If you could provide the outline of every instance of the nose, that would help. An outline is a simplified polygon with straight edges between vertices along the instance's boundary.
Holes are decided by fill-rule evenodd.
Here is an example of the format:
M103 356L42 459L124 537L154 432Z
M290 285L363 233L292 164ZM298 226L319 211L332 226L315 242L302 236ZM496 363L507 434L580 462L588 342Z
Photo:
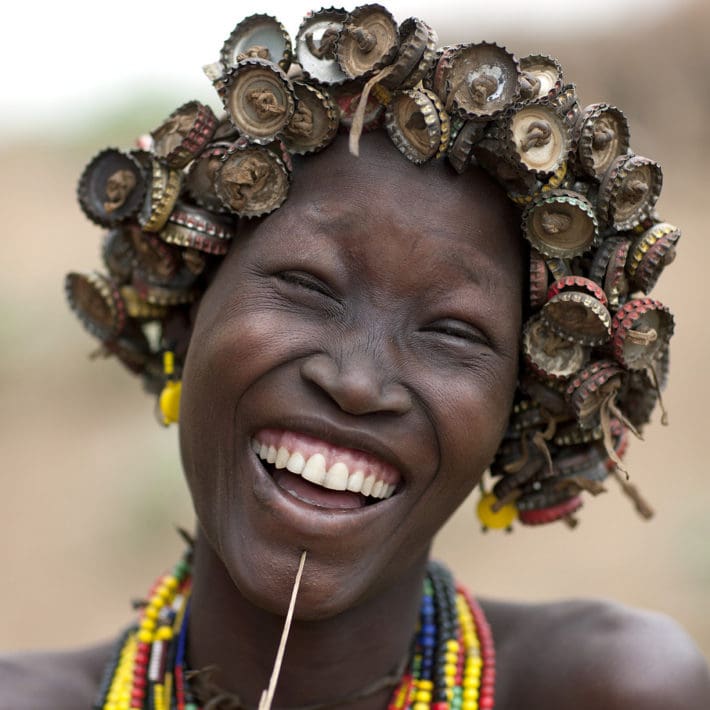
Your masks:
M319 388L345 412L355 415L361 415L375 413L390 413L401 415L409 411L412 406L412 398L410 392L403 384L387 374L392 368L385 368L374 354L359 350L336 358L327 353L316 353L304 360L301 366L302 377Z

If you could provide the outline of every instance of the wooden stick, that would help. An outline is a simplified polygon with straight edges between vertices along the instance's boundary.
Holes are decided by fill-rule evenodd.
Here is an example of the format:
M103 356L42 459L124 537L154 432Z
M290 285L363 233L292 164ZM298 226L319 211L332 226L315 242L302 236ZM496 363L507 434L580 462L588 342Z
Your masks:
M258 710L270 710L279 676L285 650L286 643L288 638L298 592L305 563L307 552L305 549L301 556L299 566L295 580L280 642L270 680L268 687L262 693L258 707Z

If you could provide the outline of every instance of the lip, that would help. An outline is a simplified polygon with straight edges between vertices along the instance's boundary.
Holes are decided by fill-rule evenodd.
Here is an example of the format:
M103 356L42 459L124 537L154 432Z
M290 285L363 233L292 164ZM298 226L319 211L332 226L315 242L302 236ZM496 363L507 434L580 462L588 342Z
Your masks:
M285 418L275 422L256 426L241 444L248 454L254 470L253 491L257 501L281 522L286 530L297 532L307 538L318 538L355 534L370 527L383 514L391 517L393 511L400 507L407 479L411 476L407 467L403 465L400 458L382 441L362 430L344 428L322 420ZM284 429L314 437L336 446L360 450L381 459L398 470L400 474L400 481L394 494L389 498L364 507L350 509L326 508L300 500L278 486L254 452L250 444L253 434L263 428Z

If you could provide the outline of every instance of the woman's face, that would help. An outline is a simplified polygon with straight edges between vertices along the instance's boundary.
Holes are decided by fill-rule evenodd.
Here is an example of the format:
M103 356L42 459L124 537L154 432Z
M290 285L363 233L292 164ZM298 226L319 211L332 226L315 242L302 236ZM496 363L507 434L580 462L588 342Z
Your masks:
M202 529L241 592L257 605L276 612L285 609L300 551L309 550L298 610L301 618L322 618L339 613L392 584L426 557L433 536L476 484L495 453L506 424L515 385L521 313L521 248L519 217L501 190L479 171L457 176L441 163L418 168L400 156L384 136L375 134L362 139L360 159L351 157L343 140L298 165L289 199L277 212L244 228L221 265L198 309L184 371L180 433L185 471ZM253 441L313 460L309 477L317 481L327 474L330 486L361 489L368 477L374 480L369 494L331 489L259 458ZM288 468L300 469L297 456Z

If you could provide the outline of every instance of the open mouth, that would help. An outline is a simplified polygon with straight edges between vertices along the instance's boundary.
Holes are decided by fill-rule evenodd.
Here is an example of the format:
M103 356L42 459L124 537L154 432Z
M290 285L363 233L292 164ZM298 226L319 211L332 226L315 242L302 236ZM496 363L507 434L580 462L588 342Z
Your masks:
M278 486L297 499L318 507L333 509L353 509L375 504L387 499L393 495L400 479L399 472L388 464L365 452L337 447L312 437L293 432L267 429L259 431L252 440L252 447L263 466Z

